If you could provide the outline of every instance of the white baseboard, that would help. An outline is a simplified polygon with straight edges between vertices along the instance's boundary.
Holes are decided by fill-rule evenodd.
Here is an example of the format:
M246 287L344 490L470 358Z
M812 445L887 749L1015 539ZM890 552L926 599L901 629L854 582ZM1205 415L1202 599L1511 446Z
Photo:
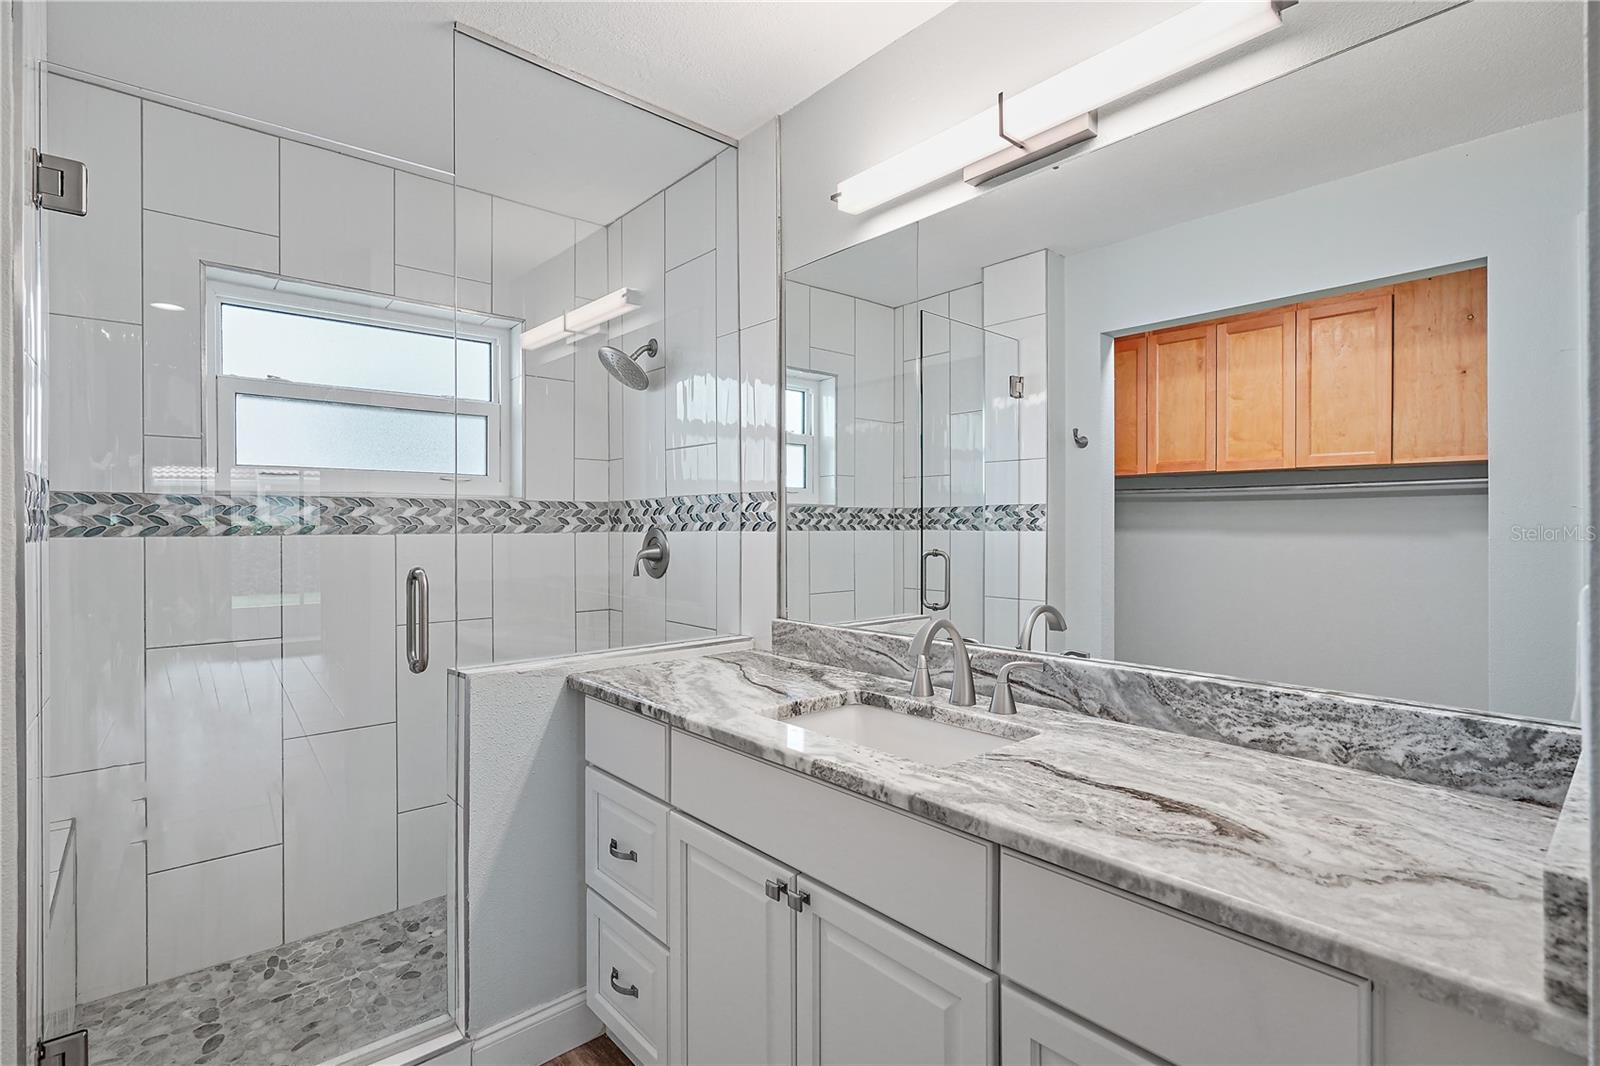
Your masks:
M538 1066L600 1035L604 1027L587 1006L585 989L580 987L553 1001L491 1026L473 1040L472 1066Z

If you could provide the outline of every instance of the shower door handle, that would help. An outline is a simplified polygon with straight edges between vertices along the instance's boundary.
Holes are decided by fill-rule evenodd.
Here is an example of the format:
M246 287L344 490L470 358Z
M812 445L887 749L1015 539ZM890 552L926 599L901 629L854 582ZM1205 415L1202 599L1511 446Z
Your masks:
M429 592L426 571L421 567L413 567L406 576L406 645L409 670L419 675L427 669L429 661Z
M923 552L921 557L920 578L920 601L923 609L938 611L948 609L950 605L951 564L949 554L941 549L933 548ZM930 602L928 592L928 561L934 557L942 559L944 575L944 597L941 603Z

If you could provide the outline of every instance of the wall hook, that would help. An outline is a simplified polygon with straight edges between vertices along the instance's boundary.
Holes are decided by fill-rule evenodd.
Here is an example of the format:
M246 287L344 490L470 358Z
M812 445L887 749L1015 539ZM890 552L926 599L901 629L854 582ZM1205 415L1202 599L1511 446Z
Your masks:
M1087 448L1089 444L1088 438L1080 433L1078 427L1072 427L1072 434L1073 440L1078 449Z

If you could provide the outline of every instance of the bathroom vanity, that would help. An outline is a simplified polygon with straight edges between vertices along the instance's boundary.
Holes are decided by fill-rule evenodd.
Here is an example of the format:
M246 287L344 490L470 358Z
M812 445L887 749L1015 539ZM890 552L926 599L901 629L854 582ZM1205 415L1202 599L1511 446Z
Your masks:
M586 840L588 1004L638 1062L1256 1063L1577 1062L1585 1020L1544 997L1542 864L1557 812L1541 804L1453 789L1033 704L1018 675L1018 714L1004 718L934 699L907 699L904 680L750 652L575 674L568 684L586 695ZM993 662L976 660L980 691L992 688Z

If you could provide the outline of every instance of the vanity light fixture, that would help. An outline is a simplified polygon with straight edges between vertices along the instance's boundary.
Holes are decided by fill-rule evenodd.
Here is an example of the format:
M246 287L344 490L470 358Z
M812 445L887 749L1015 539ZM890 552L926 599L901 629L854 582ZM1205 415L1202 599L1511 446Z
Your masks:
M562 315L524 331L521 336L521 346L524 351L534 350L571 339L627 312L639 308L635 290L622 288L591 301Z
M980 185L1096 134L1095 111L1279 27L1285 0L1204 0L1193 7L1099 53L1014 96L1000 95L997 105L841 182L833 198L840 210L856 215L960 172L969 184Z

